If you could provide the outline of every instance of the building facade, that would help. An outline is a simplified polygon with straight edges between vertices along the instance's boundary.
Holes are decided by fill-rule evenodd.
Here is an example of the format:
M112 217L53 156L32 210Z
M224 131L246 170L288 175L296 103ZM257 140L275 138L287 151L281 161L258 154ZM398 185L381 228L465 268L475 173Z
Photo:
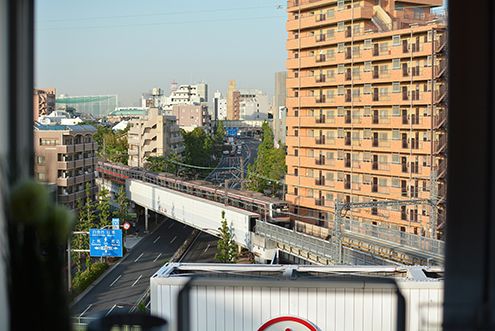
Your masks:
M406 206L397 204L386 208L375 207L350 210L345 217L423 235L437 236L445 220L444 206L446 193L446 145L447 141L446 28L442 16L432 14L431 9L442 5L442 0L388 1L361 0L339 1L290 0L288 4L288 36L287 119L288 173L286 180L288 187L286 198L295 205L299 213L311 214L321 226L333 226L335 202L357 203L374 201L423 199L428 202Z
M263 91L255 89L239 89L239 120L263 120L268 119L269 105L268 97Z
M47 88L43 89L33 89L33 118L36 122L40 116L46 116L50 114L55 111L56 101L56 88Z
M213 101L213 119L214 121L221 120L226 120L227 118L227 100L222 96L221 92L217 90L214 94Z
M76 202L85 198L85 189L86 183L90 183L92 199L97 191L95 183L95 170L97 145L92 138L96 131L93 126L87 125L45 125L36 123L34 128L35 166L35 177L41 182L54 185L56 188L56 196L57 202L63 204L72 209L76 209Z
M143 107L117 107L115 110L108 114L106 118L108 122L113 123L117 123L124 120L137 119L146 116L149 108Z
M147 116L129 121L130 127L128 133L128 155L129 153L128 165L135 167L143 167L147 161L147 158L151 156L164 156L172 153L181 154L184 149L182 136L175 116L167 115L162 114L160 110L156 108L151 108L148 112Z
M177 104L172 107L170 114L176 117L178 126L183 129L187 131L191 131L198 127L204 128L206 131L210 130L210 117L208 111L208 107L205 105L197 105L181 104Z
M239 120L240 118L239 99L240 95L239 91L237 91L236 82L235 80L231 80L228 85L227 96L227 120Z
M273 119L274 144L279 147L279 143L285 144L286 130L286 96L287 98L286 86L287 72L286 71L282 72L275 72L275 85L273 103L272 105Z

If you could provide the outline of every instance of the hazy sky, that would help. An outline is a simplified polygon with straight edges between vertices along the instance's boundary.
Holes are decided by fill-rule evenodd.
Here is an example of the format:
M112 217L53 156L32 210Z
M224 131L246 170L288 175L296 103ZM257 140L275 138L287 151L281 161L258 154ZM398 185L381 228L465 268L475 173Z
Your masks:
M118 94L121 105L137 105L141 94L153 87L161 87L168 93L171 81L175 80L180 84L202 81L208 82L210 97L217 88L225 93L229 79L236 79L240 88L261 88L271 95L274 87L274 72L284 70L286 33L285 28L285 11L286 1L282 0L181 0L38 0L36 11L36 87L57 87L57 92L72 95L103 94Z

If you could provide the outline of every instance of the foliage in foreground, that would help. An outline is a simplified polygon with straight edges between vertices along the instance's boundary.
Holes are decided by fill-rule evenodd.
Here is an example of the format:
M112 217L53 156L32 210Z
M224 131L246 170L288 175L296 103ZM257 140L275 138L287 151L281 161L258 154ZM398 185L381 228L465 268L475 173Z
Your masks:
M217 244L217 252L215 258L218 262L223 263L235 263L238 257L237 250L237 245L233 238L232 232L228 225L227 221L225 217L225 211L222 211L222 217L221 226L218 230L220 231L220 238Z
M108 264L99 262L90 265L87 269L77 275L73 280L71 292L71 297L74 298L81 293L91 284L108 268Z

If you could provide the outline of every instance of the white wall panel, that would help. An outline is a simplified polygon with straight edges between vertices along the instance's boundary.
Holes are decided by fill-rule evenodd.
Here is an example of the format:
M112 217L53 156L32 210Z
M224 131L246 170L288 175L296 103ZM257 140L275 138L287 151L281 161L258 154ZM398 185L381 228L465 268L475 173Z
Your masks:
M365 286L343 284L301 287L302 286L288 287L273 281L273 285L253 286L246 284L242 286L217 286L193 285L191 292L191 319L192 331L219 331L223 330L250 331L256 330L264 323L274 317L290 315L307 320L317 325L320 330L339 330L362 331L366 330L389 331L395 330L397 301L392 289L380 287L373 288L373 284ZM406 282L401 284L401 288L406 298L407 306L407 331L428 330L441 330L430 323L441 316L438 308L442 298L441 283L426 283L416 287L416 283ZM154 284L152 277L152 311L172 322L172 331L176 330L176 303L179 284L164 284L164 279L160 279L160 284ZM239 284L244 283L239 279Z
M167 189L151 184L142 182L137 180L130 180L127 185L131 200L137 204L198 229L206 229L205 231L215 234L217 229L221 226L222 215L222 211L225 211L225 217L233 232L235 241L240 245L247 248L251 248L251 234L249 231L249 216L256 216L255 214L236 208Z

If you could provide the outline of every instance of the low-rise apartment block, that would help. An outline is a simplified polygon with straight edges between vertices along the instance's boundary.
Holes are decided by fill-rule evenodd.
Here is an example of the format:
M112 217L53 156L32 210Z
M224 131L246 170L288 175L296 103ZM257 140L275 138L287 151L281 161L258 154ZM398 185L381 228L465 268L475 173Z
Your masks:
M442 0L386 1L364 0L290 0L288 4L287 77L287 120L288 173L286 180L288 191L286 198L298 208L298 212L311 214L321 226L333 226L335 201L351 203L388 200L410 200L423 199L426 203L378 208L351 209L345 216L364 222L382 225L408 232L437 237L445 221L447 117L446 52L446 27L443 16L433 13L432 9L442 5Z
M184 151L183 139L175 116L163 114L158 108L150 108L146 116L139 119L134 119L129 122L130 127L128 133L128 151L129 157L128 162L129 166L139 167L143 167L146 162L148 157L153 156L164 156L171 153L180 154Z
M166 112L176 117L178 126L186 131L191 131L198 127L203 128L207 131L211 130L210 129L210 117L208 111L208 107L205 105L178 104L173 106L171 112Z
M56 196L57 202L65 205L70 208L76 209L76 201L85 199L85 189L86 183L90 183L92 199L96 193L95 178L95 170L97 145L92 138L96 131L93 126L87 125L45 125L36 123L34 127L35 165L35 177L41 182L56 186Z

